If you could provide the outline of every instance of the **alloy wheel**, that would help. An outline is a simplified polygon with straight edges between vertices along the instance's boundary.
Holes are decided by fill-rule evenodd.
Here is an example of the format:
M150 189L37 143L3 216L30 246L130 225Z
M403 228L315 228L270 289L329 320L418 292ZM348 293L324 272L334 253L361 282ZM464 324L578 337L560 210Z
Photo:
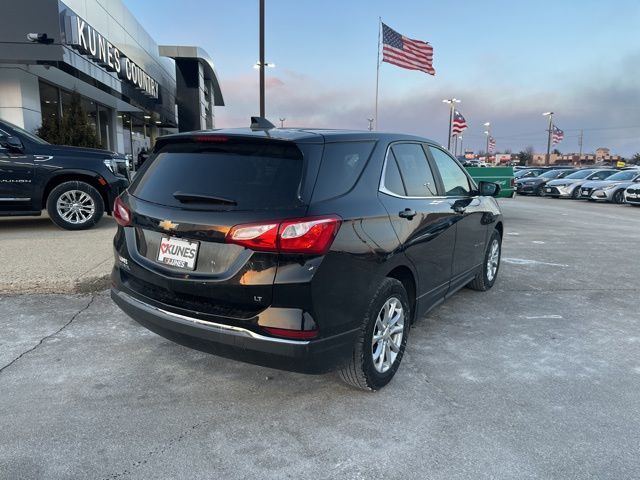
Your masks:
M405 313L401 301L396 297L391 297L385 302L377 316L374 327L371 349L374 368L380 373L386 373L393 365L400 351L404 332Z
M487 278L491 283L496 275L498 268L500 256L500 246L498 240L494 239L491 245L486 267L487 269Z
M80 190L69 190L60 195L56 203L56 208L57 212L62 219L72 224L81 224L86 222L91 219L95 212L96 208L95 202L91 196L85 192Z

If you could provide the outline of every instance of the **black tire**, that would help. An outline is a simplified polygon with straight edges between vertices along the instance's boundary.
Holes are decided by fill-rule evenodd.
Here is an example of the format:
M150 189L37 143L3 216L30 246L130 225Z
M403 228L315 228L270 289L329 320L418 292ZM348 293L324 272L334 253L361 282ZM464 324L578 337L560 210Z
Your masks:
M573 189L571 197L573 199L579 199L580 197L581 187L579 186Z
M614 194L612 198L613 203L619 204L623 204L625 202L624 195L624 190L617 190Z
M544 185L539 185L541 186L538 186L535 192L536 195L541 197L544 196Z
M499 271L502 250L501 245L502 238L497 230L494 230L487 245L487 247L483 261L482 267L475 277L467 286L473 290L482 291L488 291L494 284L498 275ZM492 249L495 242L497 242L498 249L497 254L497 263L495 272L491 279L489 273L489 258L492 253Z
M104 214L104 202L101 195L95 187L83 181L69 181L61 184L54 188L50 193L47 199L47 211L52 221L58 226L67 230L82 230L91 228L97 224ZM63 217L58 208L58 202L65 194L85 199L84 206L88 205L93 207L92 211L88 208L77 214L73 214L68 218ZM86 198L81 195L82 193L87 194Z
M380 284L370 302L361 324L359 334L354 344L353 352L349 362L339 369L339 373L343 381L356 388L369 391L378 390L388 384L395 374L401 362L405 350L413 312L410 307L406 290L400 281L390 278L385 278ZM374 364L373 353L373 347L379 343L373 343L374 329L383 306L394 298L400 301L404 314L404 327L399 349L394 360L385 372L378 371Z

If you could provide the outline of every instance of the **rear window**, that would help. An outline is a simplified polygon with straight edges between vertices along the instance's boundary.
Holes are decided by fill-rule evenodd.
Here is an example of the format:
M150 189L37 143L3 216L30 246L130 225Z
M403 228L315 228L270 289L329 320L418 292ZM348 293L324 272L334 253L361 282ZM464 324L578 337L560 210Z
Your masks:
M299 197L300 186L304 166L302 153L296 145L289 142L262 142L210 142L174 144L161 148L137 176L129 190L132 195L143 200L159 204L194 209L236 210L286 208L299 206L302 202Z
M352 189L360 175L376 143L368 140L368 142L352 142L330 143L325 145L320 169L313 197L314 201L321 201L340 196Z

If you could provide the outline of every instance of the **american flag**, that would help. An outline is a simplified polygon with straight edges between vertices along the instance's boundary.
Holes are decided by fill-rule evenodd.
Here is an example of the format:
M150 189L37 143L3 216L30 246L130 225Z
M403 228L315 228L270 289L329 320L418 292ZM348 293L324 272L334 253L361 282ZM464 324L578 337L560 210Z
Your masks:
M494 153L495 151L496 143L495 139L491 136L489 136L488 147L488 153Z
M390 63L403 68L422 71L431 75L435 75L435 71L433 67L433 47L426 42L408 38L400 34L383 23L382 22L383 36L383 62Z
M465 119L460 112L456 110L454 114L452 125L452 130L451 134L456 135L461 133L467 128L467 124Z
M559 143L563 140L564 136L564 132L558 128L554 125L552 128L552 141L553 145L555 145Z

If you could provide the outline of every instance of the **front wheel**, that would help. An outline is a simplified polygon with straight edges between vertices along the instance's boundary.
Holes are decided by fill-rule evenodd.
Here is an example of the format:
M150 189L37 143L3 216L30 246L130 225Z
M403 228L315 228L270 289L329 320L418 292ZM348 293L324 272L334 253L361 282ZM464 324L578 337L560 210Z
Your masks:
M52 190L47 199L47 210L50 217L53 222L60 227L67 230L81 230L93 227L101 218L104 212L104 203L100 194L96 188L86 182L78 181L68 181L59 185Z
M494 230L487 247L482 268L477 274L475 278L468 285L469 288L480 291L485 291L491 289L496 280L500 264L501 256L501 238L500 233L496 230Z
M573 199L580 199L581 187L579 186L573 189L571 197Z
M406 346L411 320L411 311L406 290L399 280L386 277L379 286L370 303L362 322L359 334L355 342L353 352L349 362L339 370L341 378L347 383L359 389L373 391L380 389L390 382L400 365Z
M544 196L544 185L540 185L536 190L536 195L541 197Z

